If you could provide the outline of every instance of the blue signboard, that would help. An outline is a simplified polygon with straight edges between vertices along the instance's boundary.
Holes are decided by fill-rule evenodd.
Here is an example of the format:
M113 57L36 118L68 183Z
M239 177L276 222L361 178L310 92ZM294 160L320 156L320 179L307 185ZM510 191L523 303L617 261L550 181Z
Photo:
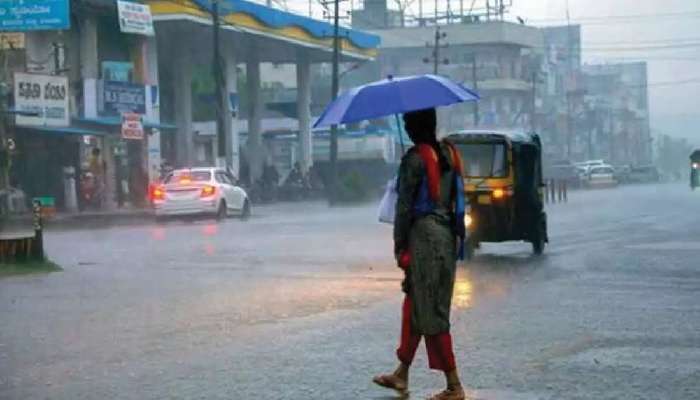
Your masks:
M145 86L128 82L112 81L104 81L103 88L103 114L112 116L119 115L123 113L130 113L145 114L146 110L145 99Z
M70 4L69 0L0 0L0 31L18 31L41 30L62 30L70 28L69 8Z

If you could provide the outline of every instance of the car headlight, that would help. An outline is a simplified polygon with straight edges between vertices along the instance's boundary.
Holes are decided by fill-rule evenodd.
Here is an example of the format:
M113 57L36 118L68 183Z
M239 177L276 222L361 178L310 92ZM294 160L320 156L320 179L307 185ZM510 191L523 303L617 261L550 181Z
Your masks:
M465 214L464 219L464 223L466 228L468 228L471 226L472 222L472 218L469 214Z

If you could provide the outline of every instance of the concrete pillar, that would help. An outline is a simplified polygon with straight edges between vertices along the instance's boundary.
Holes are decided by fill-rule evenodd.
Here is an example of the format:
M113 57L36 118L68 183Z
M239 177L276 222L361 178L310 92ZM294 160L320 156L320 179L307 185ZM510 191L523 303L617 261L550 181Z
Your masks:
M97 118L97 80L99 76L98 41L98 36L97 21L96 17L89 15L85 15L81 22L80 47L80 62L81 76L83 80L83 113L86 118Z
M186 167L193 166L193 150L194 142L192 126L192 94L191 90L192 72L192 60L188 59L191 55L189 50L189 46L186 45L187 38L180 38L184 43L180 46L174 47L174 53L171 59L172 63L174 80L173 85L175 120L177 127L176 138L175 142L176 146L176 166L181 167Z
M156 39L155 37L149 37L143 41L143 45L141 49L142 59L141 66L142 77L146 92L146 111L145 120L154 123L160 123L160 88L158 84L158 61ZM152 129L151 134L146 137L147 161L147 167L149 182L153 182L159 179L160 175L161 155L161 132L157 129Z
M238 87L237 89L238 74L235 50L233 46L229 45L224 47L223 56L225 63L225 72L227 83L227 108L230 112L227 121L230 120L230 135L227 136L227 146L231 146L232 164L229 168L231 173L238 179L240 176L240 140L239 129L237 121L238 104L231 104L229 100L232 96L237 99Z
M297 83L297 111L299 127L299 137L298 135L300 153L299 158L303 172L307 172L313 163L311 124L311 113L310 109L311 101L311 86L310 82L311 70L311 65L307 57L306 58L303 54L299 56L296 67Z
M265 160L265 153L262 138L262 131L261 126L262 112L261 83L260 65L257 53L251 52L246 64L246 77L248 100L248 140L247 144L251 181L254 182L262 176L262 171Z

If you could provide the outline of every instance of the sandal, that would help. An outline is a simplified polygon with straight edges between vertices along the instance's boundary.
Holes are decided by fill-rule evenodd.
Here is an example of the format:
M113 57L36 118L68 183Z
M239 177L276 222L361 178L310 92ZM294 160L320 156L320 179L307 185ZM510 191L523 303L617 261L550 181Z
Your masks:
M465 400L465 394L463 388L459 386L455 388L450 388L446 389L439 393L432 396L428 400Z
M407 390L407 383L393 374L386 375L379 375L374 377L373 380L374 383L385 388L392 389L398 392L402 393Z

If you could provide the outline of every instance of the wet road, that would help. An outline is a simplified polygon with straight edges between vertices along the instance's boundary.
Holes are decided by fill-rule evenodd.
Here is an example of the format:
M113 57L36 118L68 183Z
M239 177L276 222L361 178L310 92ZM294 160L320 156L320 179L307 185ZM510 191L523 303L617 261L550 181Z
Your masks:
M394 368L399 318L401 276L391 260L391 228L374 223L375 206L330 209L320 204L289 204L259 209L251 221L146 223L142 226L47 232L48 254L66 270L46 275L0 279L0 399L389 399L391 394L371 385L370 376ZM684 186L660 185L572 193L569 204L548 206L551 244L543 258L532 258L528 244L487 245L472 263L459 269L452 316L456 355L464 383L475 399L700 399L700 193L691 194ZM412 398L423 398L443 384L440 375L427 369L425 352L421 347L411 376Z

